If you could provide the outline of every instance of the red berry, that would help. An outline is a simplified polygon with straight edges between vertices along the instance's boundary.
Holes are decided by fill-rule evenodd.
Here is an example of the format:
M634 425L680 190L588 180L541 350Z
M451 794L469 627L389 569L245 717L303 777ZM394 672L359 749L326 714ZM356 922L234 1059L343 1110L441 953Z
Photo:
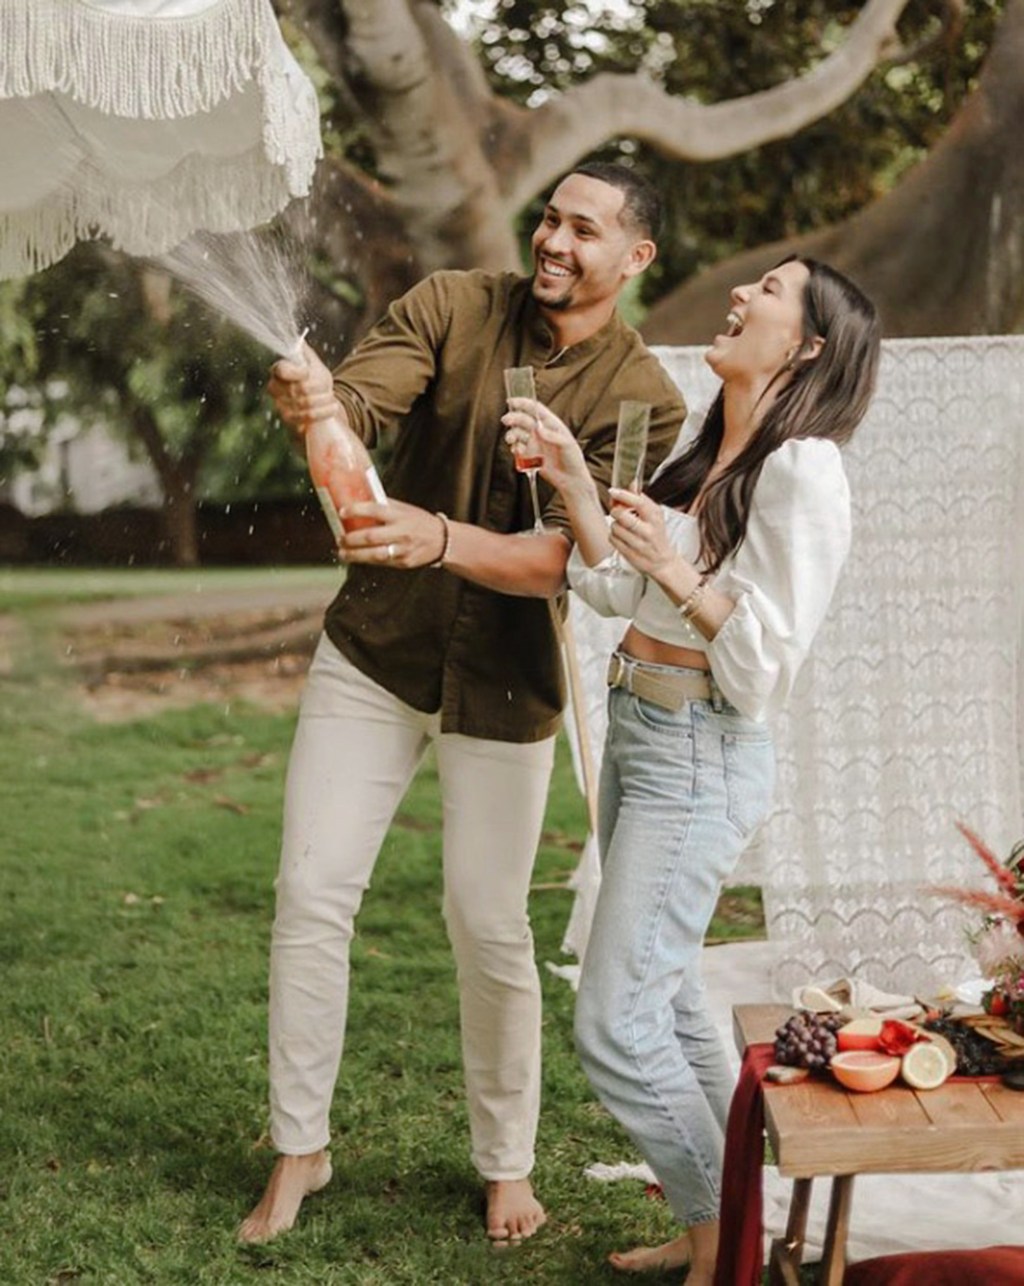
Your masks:
M983 1006L988 1013L996 1017L1000 1017L1006 1014L1008 1007L1007 999L1004 993L996 990L992 990L983 997Z

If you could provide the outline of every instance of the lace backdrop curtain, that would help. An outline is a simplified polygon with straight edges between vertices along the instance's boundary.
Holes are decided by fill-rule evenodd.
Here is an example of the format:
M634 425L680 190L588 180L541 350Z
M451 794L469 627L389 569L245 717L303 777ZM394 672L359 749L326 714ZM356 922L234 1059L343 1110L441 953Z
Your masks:
M779 775L777 805L737 876L762 883L769 935L778 945L775 985L781 997L808 980L857 975L886 988L922 992L971 972L962 911L927 893L930 883L986 884L983 870L953 826L962 817L1001 853L1021 836L1024 769L1024 631L1024 337L886 341L876 402L845 454L854 507L854 544L833 604L777 732ZM573 609L588 694L591 736L599 752L604 726L601 668L623 625L599 620L577 601ZM697 349L661 349L659 356L694 408L706 406L716 386ZM579 893L564 945L581 953L598 878L594 853L586 853L577 876Z

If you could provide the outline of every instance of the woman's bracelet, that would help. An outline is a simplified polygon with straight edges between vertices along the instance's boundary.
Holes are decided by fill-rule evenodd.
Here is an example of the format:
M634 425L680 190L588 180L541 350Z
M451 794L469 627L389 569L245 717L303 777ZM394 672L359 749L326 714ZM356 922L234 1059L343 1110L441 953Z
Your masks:
M697 584L694 588L680 604L678 610L682 618L690 623L699 611L703 600L708 590L710 578L709 574L705 573L700 578Z
M438 559L428 565L431 569L443 568L450 551L452 539L452 534L450 524L446 515L442 512L438 511L435 516L441 520L444 536L442 549Z

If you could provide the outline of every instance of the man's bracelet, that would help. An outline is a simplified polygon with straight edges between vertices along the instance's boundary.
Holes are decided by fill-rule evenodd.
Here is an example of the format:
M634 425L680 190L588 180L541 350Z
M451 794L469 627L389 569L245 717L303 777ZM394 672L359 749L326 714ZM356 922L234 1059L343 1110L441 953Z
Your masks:
M438 511L435 516L441 520L444 534L443 546L440 554L437 560L427 565L431 568L443 568L450 551L452 538L452 534L450 524L446 515L442 512Z

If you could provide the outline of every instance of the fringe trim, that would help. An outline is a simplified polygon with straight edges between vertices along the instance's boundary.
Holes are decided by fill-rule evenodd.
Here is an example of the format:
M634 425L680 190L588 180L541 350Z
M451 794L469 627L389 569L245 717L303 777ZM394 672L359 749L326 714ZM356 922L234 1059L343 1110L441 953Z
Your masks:
M78 240L106 235L116 248L135 254L161 254L198 229L221 232L252 228L279 213L292 197L307 195L321 150L317 93L286 47L268 0L217 0L202 13L189 18L123 17L78 0L3 0L0 9L0 48L25 50L25 58L0 62L0 97L29 98L47 91L67 95L108 115L140 119L176 119L210 111L253 79L260 89L263 147L227 161L194 155L157 181L134 189L123 185L113 192L100 167L85 162L73 180L32 209L0 213L0 279L37 271L59 260Z
M104 237L117 249L133 255L154 256L170 250L198 228L219 233L247 230L272 219L292 197L284 170L268 165L262 148L256 148L231 160L190 157L164 178L145 187L103 191L103 175L88 165L81 167L73 182L33 208L0 214L0 279L27 275L44 269L63 257L78 241Z
M144 17L111 12L81 0L4 0L0 13L0 47L9 52L0 65L0 98L25 97L56 91L110 115L139 119L172 119L208 111L258 75L273 47L281 38L269 0L214 0L203 12L184 18ZM23 57L10 57L11 50L22 51Z
M262 96L264 150L268 162L284 169L290 195L307 195L311 185L314 169L323 152L321 136L319 103L312 83L295 61L275 26L274 36L280 43L280 57L264 66L259 80Z

